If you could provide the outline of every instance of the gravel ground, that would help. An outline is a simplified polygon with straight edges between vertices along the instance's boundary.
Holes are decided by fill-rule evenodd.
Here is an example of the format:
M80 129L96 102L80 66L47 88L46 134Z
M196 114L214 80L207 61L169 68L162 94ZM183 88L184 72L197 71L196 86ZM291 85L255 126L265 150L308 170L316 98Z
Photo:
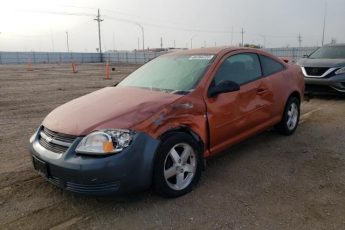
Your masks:
M0 229L179 229L183 228L190 229L345 229L345 100L331 97L314 98L302 104L301 124L294 135L287 137L281 136L273 130L269 130L229 150L217 157L209 160L207 169L203 174L198 187L191 193L176 199L164 199L149 191L139 194L120 197L89 197L63 191L47 182L34 171L27 148L29 137L47 114L57 106L75 98L116 82L138 67L136 66L116 66L116 71L111 72L112 80L104 80L104 65L98 64L78 65L78 73L72 74L70 65L36 65L33 71L27 71L25 65L0 66Z

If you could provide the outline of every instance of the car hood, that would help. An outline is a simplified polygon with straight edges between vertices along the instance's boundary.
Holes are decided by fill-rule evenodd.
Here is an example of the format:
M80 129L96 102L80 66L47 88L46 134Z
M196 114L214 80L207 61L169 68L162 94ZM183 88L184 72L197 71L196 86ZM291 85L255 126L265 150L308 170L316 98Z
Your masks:
M304 58L306 59L301 59L298 63L300 66L305 67L326 67L330 68L335 67L344 67L345 65L345 59L316 59Z
M107 87L94 92L73 100L56 108L43 120L43 126L56 132L78 136L86 135L95 130L110 128L128 129L142 121L147 119L156 113L163 107L173 102L183 96L154 91L147 90L131 87Z

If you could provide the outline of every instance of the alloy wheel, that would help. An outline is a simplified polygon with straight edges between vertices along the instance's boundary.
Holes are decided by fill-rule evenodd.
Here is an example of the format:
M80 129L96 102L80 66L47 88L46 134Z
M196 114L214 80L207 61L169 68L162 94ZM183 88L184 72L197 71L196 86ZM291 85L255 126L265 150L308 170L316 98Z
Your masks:
M178 143L171 148L165 159L164 166L164 176L165 180L170 188L174 190L182 190L188 186L192 181L194 177L196 170L197 165L197 161L195 153L193 149L189 144L185 143Z

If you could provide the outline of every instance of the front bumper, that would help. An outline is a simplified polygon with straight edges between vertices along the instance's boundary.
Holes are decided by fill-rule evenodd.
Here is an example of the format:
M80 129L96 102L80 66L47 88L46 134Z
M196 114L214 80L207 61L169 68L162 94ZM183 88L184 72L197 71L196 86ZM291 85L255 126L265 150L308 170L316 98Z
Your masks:
M309 88L310 90L318 88L321 89L325 87L329 87L329 88L333 89L333 91L341 93L345 93L345 74L339 74L341 75L337 75L327 78L305 77L304 79L305 81L307 91ZM315 86L321 86L319 87L313 87Z
M103 156L93 156L76 154L75 149L83 137L78 137L68 149L65 153L60 154L49 151L40 145L37 134L36 133L30 141L29 148L32 155L35 168L37 169L37 162L44 165L46 172L42 173L47 180L61 188L74 192L92 195L123 194L144 190L149 188L152 182L152 177L153 165L156 151L160 141L155 139L144 133L138 133L131 144L121 152L113 155Z

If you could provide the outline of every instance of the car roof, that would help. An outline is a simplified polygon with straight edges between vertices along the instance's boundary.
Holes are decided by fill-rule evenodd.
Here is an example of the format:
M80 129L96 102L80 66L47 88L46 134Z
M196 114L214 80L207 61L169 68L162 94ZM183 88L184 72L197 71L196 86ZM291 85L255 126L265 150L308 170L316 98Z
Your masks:
M162 55L163 56L169 56L173 57L174 56L195 55L212 55L221 56L227 53L232 52L238 51L247 52L252 52L263 55L267 56L279 62L285 66L286 66L286 62L285 62L281 59L275 56L270 53L260 49L243 47L228 47L224 46L226 47L220 47L204 48L192 49L180 51L175 51Z
M323 45L326 47L341 47L345 46L345 43L338 43L336 44L329 44Z
M180 51L174 51L166 55L172 56L177 55L177 56L182 55L192 55L205 54L216 55L222 53L234 51L243 50L253 50L252 48L236 47L214 47L210 48L204 48L192 49Z

